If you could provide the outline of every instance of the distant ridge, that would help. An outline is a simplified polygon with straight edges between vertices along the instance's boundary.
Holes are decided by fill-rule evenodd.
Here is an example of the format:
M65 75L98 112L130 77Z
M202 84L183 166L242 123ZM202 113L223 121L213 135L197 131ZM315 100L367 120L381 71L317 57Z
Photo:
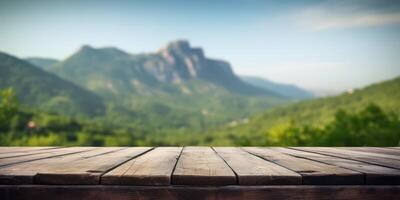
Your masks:
M104 114L105 106L101 99L96 95L68 81L62 79L55 75L45 71L25 61L4 53L0 52L0 88L13 88L22 103L27 104L46 111L50 111L70 115L79 115L92 116Z
M262 78L254 76L240 76L243 81L255 86L269 90L277 93L285 97L301 100L304 99L309 99L315 97L312 93L308 91L298 87L294 85L278 83Z
M59 62L59 60L49 58L31 57L27 57L29 58L25 58L24 60L32 64L45 70L49 70L52 66Z

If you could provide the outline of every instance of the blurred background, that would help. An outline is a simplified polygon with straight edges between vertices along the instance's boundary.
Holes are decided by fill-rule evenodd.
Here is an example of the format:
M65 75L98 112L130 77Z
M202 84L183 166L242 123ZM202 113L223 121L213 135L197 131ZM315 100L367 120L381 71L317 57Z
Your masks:
M203 145L226 146L400 146L400 2L395 0L350 0L324 1L320 0L280 1L257 0L147 1L118 1L0 0L0 145L5 146L142 146Z

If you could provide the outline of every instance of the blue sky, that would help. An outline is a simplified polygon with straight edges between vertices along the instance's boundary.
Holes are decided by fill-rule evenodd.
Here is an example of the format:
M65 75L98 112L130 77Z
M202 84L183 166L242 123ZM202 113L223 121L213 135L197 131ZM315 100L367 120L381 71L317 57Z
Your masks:
M115 46L132 53L156 51L170 41L178 39L188 39L193 46L203 47L207 56L228 60L237 74L255 75L285 83L292 83L317 92L342 91L351 88L364 86L371 83L395 77L400 75L400 2L395 0L288 1L246 0L212 0L190 1L171 0L167 1L110 1L46 0L40 1L0 0L0 50L20 57L37 56L64 59L85 43L96 47Z

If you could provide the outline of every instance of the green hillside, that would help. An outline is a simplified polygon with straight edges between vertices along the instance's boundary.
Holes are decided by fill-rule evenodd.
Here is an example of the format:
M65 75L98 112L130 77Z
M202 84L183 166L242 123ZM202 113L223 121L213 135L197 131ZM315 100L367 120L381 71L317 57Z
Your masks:
M249 145L283 145L288 143L279 140L273 141L275 136L289 134L291 128L296 129L299 136L306 128L323 129L340 120L339 114L344 113L348 116L355 116L364 114L372 109L369 105L375 105L384 113L398 117L400 113L400 77L391 80L375 84L362 89L356 90L352 93L346 93L336 96L304 101L290 105L279 107L255 116L249 119L247 123L243 123L235 126L228 125L213 131L208 135L218 135L212 142L219 144L239 144L241 143ZM395 134L400 138L400 131ZM393 145L397 145L397 141L395 140ZM302 145L300 144L289 144L287 145Z
M14 89L20 102L26 105L31 106L39 110L55 112L72 116L92 116L104 114L105 106L100 98L96 95L70 82L64 80L55 75L42 70L35 66L27 62L4 53L0 53L0 89L9 88L9 87Z
M114 111L110 112L103 118L77 120L69 117L44 112L32 111L18 105L11 90L0 91L0 145L77 145L100 146L113 146L117 145L128 146L144 145L148 146L189 145L272 146L271 145L286 146L400 146L400 123L398 96L399 78L356 91L353 95L345 95L303 102L269 111L249 119L245 118L235 120L220 128L208 131L202 125L204 118L197 114L185 112L181 113L169 109L163 105L158 104L142 107L149 113L133 111L120 106L111 106ZM323 106L324 101L333 106L329 109ZM301 114L310 118L292 118ZM356 103L365 98L362 102L358 107ZM355 109L340 110L340 108L353 108ZM339 105L340 101L348 103ZM355 102L351 104L353 97ZM230 106L238 106L236 103ZM34 126L28 125L34 122Z
M314 98L313 97L315 96L310 92L305 90L294 85L277 83L260 77L252 76L241 76L240 78L244 81L255 86L269 90L277 93L281 95L289 98L301 100Z

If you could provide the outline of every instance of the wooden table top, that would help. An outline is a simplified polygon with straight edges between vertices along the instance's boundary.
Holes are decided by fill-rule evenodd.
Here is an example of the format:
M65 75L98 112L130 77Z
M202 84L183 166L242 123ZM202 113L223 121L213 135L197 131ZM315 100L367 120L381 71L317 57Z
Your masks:
M237 185L241 186L300 185L400 185L400 147L379 148L375 147L346 148L308 147L293 147L289 148L275 147L268 148L262 147L0 147L0 185L87 185L152 186L218 186Z

